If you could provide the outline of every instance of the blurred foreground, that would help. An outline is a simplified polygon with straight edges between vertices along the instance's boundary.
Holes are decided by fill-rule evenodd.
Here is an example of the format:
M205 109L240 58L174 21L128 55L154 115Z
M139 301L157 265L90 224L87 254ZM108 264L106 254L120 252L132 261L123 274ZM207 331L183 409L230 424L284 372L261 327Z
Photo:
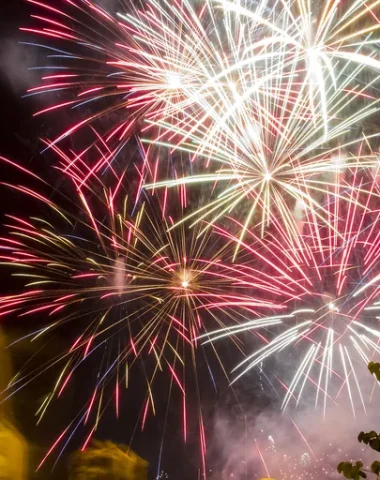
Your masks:
M13 397L8 398L10 385L17 379L13 376L11 361L8 348L9 342L0 330L0 480L29 480L33 479L62 478L62 475L57 475L48 469L41 473L36 473L36 457L42 453L42 449L29 444L19 430L14 413ZM124 445L118 445L109 441L94 441L86 450L75 452L68 461L68 480L147 480L148 463Z

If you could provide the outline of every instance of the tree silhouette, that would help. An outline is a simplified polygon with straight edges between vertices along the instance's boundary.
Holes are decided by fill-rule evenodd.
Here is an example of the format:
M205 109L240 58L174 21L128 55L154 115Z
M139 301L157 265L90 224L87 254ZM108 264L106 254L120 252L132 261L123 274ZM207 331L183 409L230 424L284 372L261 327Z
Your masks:
M337 468L338 472L343 474L345 478L349 479L358 480L362 478L367 478L367 473L375 474L378 480L380 477L380 461L375 460L371 465L370 470L363 469L363 463L360 461L354 463L346 462L340 462ZM358 441L367 445L375 451L380 453L380 434L374 431L366 432L361 431L358 436ZM371 374L375 376L380 383L380 363L370 362L368 368Z

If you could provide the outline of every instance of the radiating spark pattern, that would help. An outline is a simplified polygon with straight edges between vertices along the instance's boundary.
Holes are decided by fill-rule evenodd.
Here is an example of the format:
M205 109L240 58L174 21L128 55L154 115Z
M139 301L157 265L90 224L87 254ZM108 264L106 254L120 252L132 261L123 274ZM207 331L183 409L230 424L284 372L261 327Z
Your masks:
M52 402L64 393L74 374L92 357L100 358L94 389L76 418L61 432L43 460L59 447L64 449L80 425L90 425L82 448L90 441L104 412L111 405L119 418L124 391L135 385L136 364L140 365L145 388L139 420L143 427L157 409L154 392L164 370L169 381L168 400L179 393L185 441L188 433L189 395L193 385L197 399L198 429L205 475L206 438L198 379L200 350L212 376L207 350L211 347L222 372L229 378L216 347L223 338L231 338L238 351L244 352L241 336L251 331L262 343L234 368L234 382L256 366L265 374L286 351L298 362L290 380L282 371L274 376L284 390L283 409L300 402L312 391L318 408L347 398L354 413L358 403L366 410L366 395L361 386L359 368L380 354L378 322L380 268L379 209L377 128L370 124L379 110L378 9L380 0L344 2L221 0L149 0L120 5L120 12L111 12L90 0L63 0L53 5L43 0L27 0L33 10L31 25L20 30L47 55L47 65L41 65L41 83L29 89L25 96L55 98L34 114L48 117L61 114L59 125L66 124L52 140L43 139L44 147L59 156L58 169L64 180L74 184L70 197L52 201L45 181L41 190L19 184L8 186L41 205L39 217L7 216L7 235L0 239L1 258L16 278L26 279L24 291L0 298L0 314L45 319L30 335L33 340L70 324L76 333L69 350L35 371L22 371L9 388L9 396L49 368L60 369L55 383L37 412L40 420ZM256 449L269 476L265 456L257 442ZM38 181L35 174L16 164L19 171ZM62 206L74 202L77 215ZM306 453L296 467L309 465ZM202 202L190 201L193 190ZM199 350L199 339L210 345Z
M101 121L103 141L110 145L124 145L135 131L145 130L144 122L189 125L189 132L196 127L194 122L209 128L218 121L217 112L221 113L229 105L236 81L253 82L259 78L263 92L267 82L271 82L272 74L264 71L263 62L273 56L264 54L258 58L259 70L251 54L255 50L263 50L264 46L258 32L262 26L256 21L241 22L234 13L223 12L219 5L207 1L195 7L189 1L175 2L151 0L114 16L88 0L71 1L59 8L53 8L43 2L26 0L45 15L32 15L36 27L21 30L54 40L60 47L55 49L47 45L49 59L59 59L59 65L48 64L49 75L43 67L42 84L29 90L27 95L35 95L58 90L66 100L38 111L35 116L68 108L74 112L81 109L86 112L90 108L93 113L82 118L55 139L53 145L88 125L96 125ZM161 138L161 131L153 128L153 137ZM255 103L253 94L251 101Z
M368 198L364 214L359 206L360 192L359 187L353 195L354 202L348 205L337 201L333 194L325 206L330 211L337 211L336 219L333 223L334 233L326 228L321 228L319 236L315 236L306 223L297 249L284 237L272 236L263 241L254 232L250 232L242 246L245 253L259 262L256 268L266 272L282 284L281 296L287 312L274 317L285 327L263 346L255 351L236 366L234 382L256 366L264 368L270 357L285 355L291 345L290 363L298 365L294 370L292 379L281 384L286 388L282 404L283 410L293 403L297 405L301 402L306 391L315 395L315 406L321 406L325 413L328 403L337 403L344 397L351 405L354 415L357 404L366 410L366 399L372 394L363 390L359 374L369 361L380 356L378 320L376 313L379 303L380 286L378 281L379 271L380 237L378 231L379 213ZM236 331L243 332L244 324L230 330L224 329L214 332L208 341L214 341ZM232 240L233 235L219 228L220 233ZM251 328L248 321L246 328Z
M189 222L191 226L208 219L208 228L214 224L218 225L222 219L232 212L242 220L240 227L240 237L242 241L249 227L257 229L263 238L268 226L297 243L303 219L307 214L317 236L321 223L331 229L336 212L329 210L325 207L326 197L333 195L336 190L336 179L343 171L360 168L364 174L378 169L378 157L374 152L364 153L363 143L367 143L368 139L359 138L342 147L329 148L322 137L316 140L315 147L318 153L311 153L310 146L303 148L297 139L294 146L287 145L286 150L280 152L274 145L272 152L276 157L275 161L277 173L267 173L268 165L252 153L245 157L235 155L240 140L244 141L248 138L240 134L232 143L233 151L223 146L215 159L224 166L214 173L202 173L193 176L177 178L145 185L148 190L164 187L192 186L194 183L198 189L204 183L214 184L217 197L184 217L181 222ZM343 178L338 185L339 195L335 194L337 200L344 200L349 204L353 202L350 182ZM365 184L361 192L367 195L375 195ZM313 136L317 130L309 122L306 127ZM342 182L346 182L346 189L341 188ZM269 145L264 141L260 148ZM273 136L273 141L277 141L278 137Z
M197 231L188 232L183 228L168 230L174 221L170 216L163 216L158 197L135 204L132 215L122 189L104 190L102 196L87 195L92 188L81 189L75 182L75 215L64 210L59 204L37 191L21 185L6 185L36 203L36 210L45 213L37 217L7 216L6 226L9 233L1 238L1 262L13 270L12 275L25 280L25 289L20 293L0 297L0 315L46 319L38 322L42 326L28 335L32 339L50 335L60 328L70 328L74 338L69 349L36 370L21 371L8 390L10 395L49 369L59 370L56 382L37 413L39 422L53 400L63 395L73 375L95 356L99 369L93 389L77 418L57 440L48 455L66 438L67 443L81 424L91 426L85 445L89 442L105 409L113 405L115 416L119 416L125 389L133 388L130 377L135 377L135 363L144 371L140 381L147 387L140 418L143 428L150 413L156 414L155 388L163 388L162 372L166 372L169 379L169 399L176 391L182 396L183 434L186 441L188 425L188 389L196 389L196 398L200 401L198 386L197 337L214 325L223 328L240 322L247 313L257 318L261 311L282 308L274 301L254 297L249 291L257 290L277 292L278 287L270 285L269 280L258 276L239 283L241 268L231 262L230 242L211 234L199 236ZM205 454L205 439L201 408L198 402L198 418L203 458ZM257 329L273 322L257 319ZM215 349L216 358L225 374L223 363ZM172 206L170 210L176 214L182 210ZM235 346L241 350L242 344L236 340ZM21 166L22 173L29 172ZM62 203L68 200L61 196Z
M190 113L186 121L168 122L163 119L151 122L165 131L160 136L145 141L189 153L199 167L197 172L184 178L168 178L147 187L186 185L209 183L214 186L214 197L197 211L186 216L197 222L207 217L213 223L231 212L242 218L241 239L251 225L257 226L263 235L266 228L279 218L286 236L297 237L297 217L301 207L319 222L329 223L331 214L321 205L320 196L325 194L328 186L333 186L336 170L360 166L364 169L378 165L376 155L362 147L362 142L368 143L377 133L370 132L367 136L355 128L378 110L377 90L379 65L374 58L376 51L371 35L380 25L372 15L376 2L368 8L363 2L357 2L351 7L340 8L339 2L326 2L318 6L310 2L281 2L271 8L264 2L254 5L250 2L232 2L221 0L211 4L221 6L228 19L234 14L232 25L227 21L232 39L236 30L244 33L244 43L232 50L229 65L218 78L225 76L229 91L219 89L217 99L212 95L204 108L207 121L199 120L197 114ZM368 67L372 72L370 79L362 80L368 73ZM211 166L206 172L203 164Z
M189 153L201 173L169 180L163 184L209 182L218 184L217 196L195 213L195 222L209 215L214 221L242 205L246 212L242 232L253 222L263 231L279 215L289 236L297 235L293 210L299 205L327 223L326 212L319 206L318 195L326 186L322 175L337 170L332 157L340 157L341 168L358 165L373 166L376 161L372 155L358 154L357 144L364 139L353 127L378 111L377 83L380 64L376 58L376 34L379 24L375 11L377 2L368 5L360 0L349 6L329 1L317 5L310 2L280 2L272 6L266 2L207 0L203 2L152 0L117 14L110 13L88 0L69 1L57 9L42 2L27 0L44 14L32 15L36 27L23 29L57 41L61 47L51 56L65 62L43 78L43 84L32 89L29 94L58 90L68 94L62 103L53 105L50 109L66 108L92 110L53 141L53 145L87 125L101 121L102 129L100 137L113 152L118 152L135 131L142 132L148 142ZM213 166L210 172L204 172L204 162Z

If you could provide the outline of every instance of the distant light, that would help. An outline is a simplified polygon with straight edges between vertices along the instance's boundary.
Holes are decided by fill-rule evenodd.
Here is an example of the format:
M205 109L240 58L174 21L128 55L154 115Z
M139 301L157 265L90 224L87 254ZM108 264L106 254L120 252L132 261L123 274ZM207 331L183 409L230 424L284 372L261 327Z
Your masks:
M264 176L264 180L266 181L270 181L272 179L272 175L270 173L266 173Z
M260 131L257 125L255 124L248 124L247 129L247 133L253 142L257 144L260 142Z
M173 73L169 73L167 76L167 83L170 88L177 89L181 87L182 85L182 83L180 75Z
M184 280L181 285L182 285L183 288L187 288L189 286L189 282L186 280Z
M233 94L234 98L238 100L239 99L241 98L239 91L238 86L235 82L231 81L227 83L229 84L228 85L230 90Z
M328 306L331 311L339 312L339 310L335 305L335 304L331 302Z
M345 159L343 157L339 156L336 156L332 157L332 164L338 169L342 168L343 165L344 167Z

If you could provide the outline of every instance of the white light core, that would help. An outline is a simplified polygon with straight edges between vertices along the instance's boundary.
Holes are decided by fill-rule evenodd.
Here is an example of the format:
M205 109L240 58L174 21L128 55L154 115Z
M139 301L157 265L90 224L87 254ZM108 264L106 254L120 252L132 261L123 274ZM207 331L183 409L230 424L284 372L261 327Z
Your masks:
M169 87L169 88L176 89L180 88L182 84L181 77L177 74L173 73L169 73L167 76L167 83Z

